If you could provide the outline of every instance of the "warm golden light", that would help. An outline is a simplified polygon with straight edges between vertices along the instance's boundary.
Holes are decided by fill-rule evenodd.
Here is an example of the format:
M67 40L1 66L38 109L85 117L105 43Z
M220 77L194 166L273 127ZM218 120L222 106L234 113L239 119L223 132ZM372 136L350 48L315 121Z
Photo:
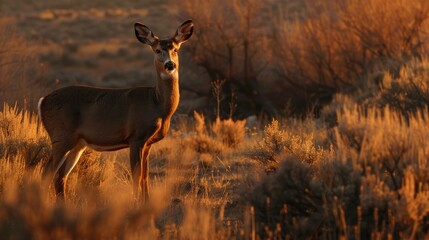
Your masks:
M0 239L424 239L429 237L429 58L429 1L423 0L230 0L155 0L147 1L55 0L25 1L2 0L0 11ZM65 141L76 143L68 151L82 156L68 176L65 170L72 170L74 166L60 164L72 159L58 150L58 144ZM150 134L151 152L138 148L128 149L130 142L142 133ZM130 162L142 163L149 160L149 170L143 167L130 167ZM45 96L41 104L42 120L37 115L38 99ZM52 162L59 171L45 171ZM56 190L52 180L55 175L58 184ZM67 188L60 184L67 178Z

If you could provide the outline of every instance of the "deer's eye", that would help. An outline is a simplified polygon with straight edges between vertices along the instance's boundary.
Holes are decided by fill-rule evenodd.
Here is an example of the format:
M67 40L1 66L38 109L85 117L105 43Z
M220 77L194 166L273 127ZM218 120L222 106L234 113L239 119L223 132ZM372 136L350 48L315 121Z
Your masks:
M178 49L176 49L172 50L176 53L178 52Z
M157 49L155 51L156 54L160 54L161 52L161 50Z

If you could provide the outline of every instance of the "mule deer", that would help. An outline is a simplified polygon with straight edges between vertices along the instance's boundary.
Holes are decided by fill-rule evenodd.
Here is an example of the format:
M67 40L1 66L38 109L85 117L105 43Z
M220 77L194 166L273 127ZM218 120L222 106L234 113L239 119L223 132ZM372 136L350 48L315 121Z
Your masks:
M130 148L130 162L134 185L134 192L137 196L140 191L143 202L149 198L149 179L148 158L151 146L165 137L169 129L171 117L178 107L179 99L179 62L178 51L182 43L188 40L193 32L193 22L189 20L181 24L172 38L160 40L148 27L140 23L135 23L134 27L136 36L139 41L150 46L154 54L154 61L157 79L155 87L141 87L122 89L114 89L83 86L72 86L59 89L39 100L38 110L41 121L49 135L52 145L52 156L45 169L45 174L52 174L57 197L65 197L66 178L78 161L86 146L98 151L112 151L126 148Z

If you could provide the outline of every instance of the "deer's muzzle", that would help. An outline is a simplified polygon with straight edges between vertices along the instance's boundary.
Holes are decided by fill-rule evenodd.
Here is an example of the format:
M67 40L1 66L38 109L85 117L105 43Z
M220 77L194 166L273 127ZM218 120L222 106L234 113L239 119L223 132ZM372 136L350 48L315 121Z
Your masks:
M166 62L164 66L166 70L171 71L172 71L176 68L176 64L174 63L175 62L170 61Z

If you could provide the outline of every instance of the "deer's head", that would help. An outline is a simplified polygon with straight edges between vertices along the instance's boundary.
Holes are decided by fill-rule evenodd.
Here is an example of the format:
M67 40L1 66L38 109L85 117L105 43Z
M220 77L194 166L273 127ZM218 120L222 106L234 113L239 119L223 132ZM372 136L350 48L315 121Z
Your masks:
M192 20L187 20L179 26L174 36L170 38L166 39L160 39L146 26L140 23L135 23L135 33L138 40L143 43L149 45L152 49L154 53L154 59L157 71L162 76L172 76L176 75L179 67L179 62L178 51L182 43L188 40L192 36L193 30L193 24Z

